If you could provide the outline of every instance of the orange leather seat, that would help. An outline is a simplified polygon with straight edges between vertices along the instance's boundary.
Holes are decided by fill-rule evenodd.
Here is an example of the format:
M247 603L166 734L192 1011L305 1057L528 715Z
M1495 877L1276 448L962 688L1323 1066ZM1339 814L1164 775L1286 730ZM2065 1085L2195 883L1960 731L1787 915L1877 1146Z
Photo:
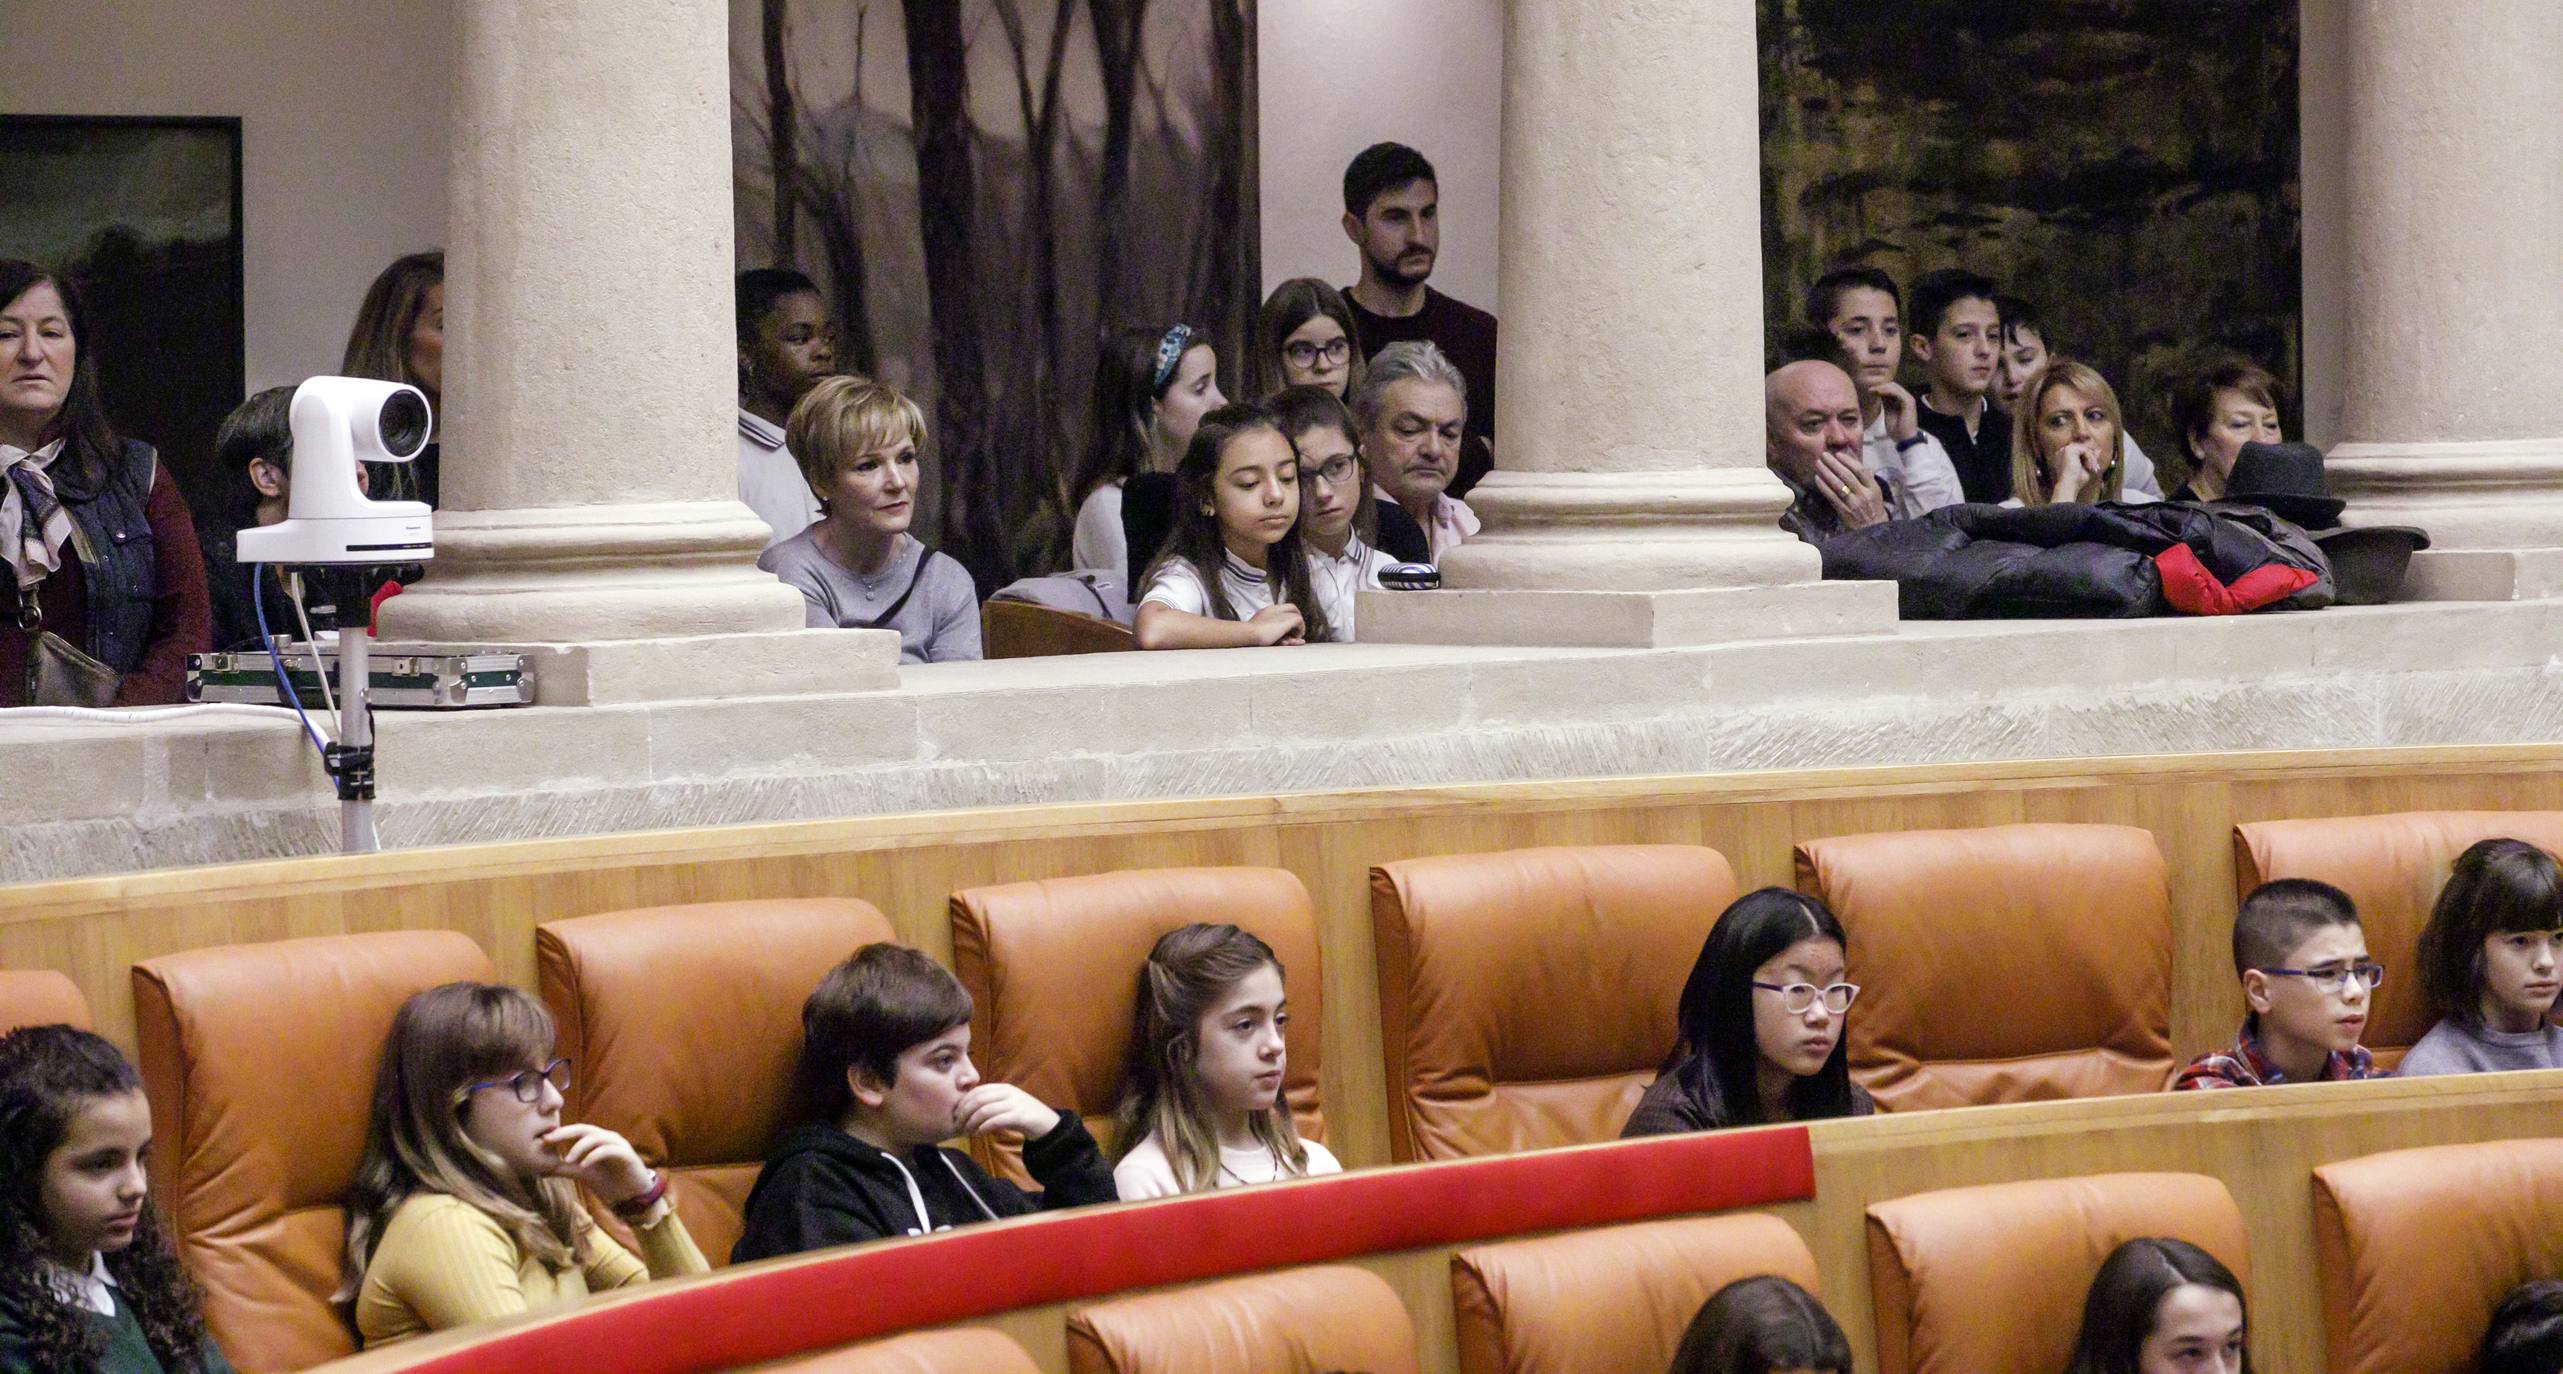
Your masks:
M1879 1374L1977 1374L2064 1369L2072 1355L2090 1282L2112 1250L2127 1240L2154 1236L2183 1239L2213 1254L2249 1286L2243 1218L2221 1180L2193 1174L2132 1173L2029 1181L1936 1191L1875 1204L1866 1211Z
M666 1168L671 1198L700 1249L717 1266L725 1263L741 1229L744 1203L774 1135L783 1127L802 1038L800 1008L825 973L862 945L895 939L891 924L869 903L849 898L719 902L629 910L546 923L535 930L542 996L559 1025L558 1051L577 1065L564 1118L601 1124L626 1136L645 1159Z
M1068 1355L1071 1374L1329 1374L1333 1371L1360 1371L1364 1374L1419 1374L1413 1320L1386 1281L1366 1270L1344 1266L1323 1266L1273 1272L1098 1304L1073 1312L1068 1319Z
M2172 944L2169 887L2164 859L2149 830L2112 825L2026 824L1976 829L1879 833L1814 840L1797 846L1799 887L1824 901L1846 928L1848 979L1863 988L1847 1027L1852 1073L1888 1111L2151 1092L2165 1088L2174 1070L2169 1037Z
M148 960L132 969L140 1063L153 1114L152 1183L176 1233L179 1253L204 1292L204 1315L222 1350L243 1370L298 1369L353 1352L353 1330L329 1297L339 1285L346 1226L343 1198L363 1153L376 1067L393 1016L408 996L448 981L493 979L491 963L471 938L451 931L413 931L343 935L201 949Z
M2328 1366L2332 1374L2455 1374L2472 1369L2493 1308L2519 1282L2563 1276L2563 1139L2499 1141L2402 1150L2334 1163L2314 1170L2317 1243L2323 1282Z
M1793 1227L1768 1213L1740 1213L1608 1227L1473 1248L1452 1255L1451 1272L1459 1374L1618 1374L1665 1369L1699 1308L1718 1290L1740 1279L1773 1273L1816 1291L1815 1260Z
M1615 1138L1673 1046L1678 997L1712 924L1738 894L1732 868L1720 853L1696 845L1558 847L1422 858L1375 867L1371 874L1373 927L1393 1156L1400 1161L1489 1155Z
M913 1333L791 1361L757 1366L761 1374L1038 1374L1039 1366L1022 1347L1002 1333L981 1329L964 1328Z
M2416 812L2383 815L2256 822L2234 827L2237 900L2263 882L2280 878L2312 878L2343 888L2357 906L2370 954L2388 968L2387 980L2375 993L2364 1040L2380 1067L2392 1067L2432 1024L2418 988L2417 944L2455 857L2477 840L2512 836L2563 855L2563 812Z
M92 1023L85 997L68 976L54 970L0 970L0 1035L23 1026L64 1024L88 1030Z
M1161 935L1196 921L1232 923L1270 944L1283 966L1290 1012L1285 1089L1302 1136L1324 1141L1320 1101L1322 983L1313 907L1300 879L1284 870L1248 866L1136 870L971 889L952 894L950 905L955 973L974 1001L972 1052L985 1079L1015 1084L1046 1104L1079 1113L1107 1152L1134 1015L1139 970ZM985 1136L971 1144L982 1163L1024 1180L1017 1150L996 1148Z

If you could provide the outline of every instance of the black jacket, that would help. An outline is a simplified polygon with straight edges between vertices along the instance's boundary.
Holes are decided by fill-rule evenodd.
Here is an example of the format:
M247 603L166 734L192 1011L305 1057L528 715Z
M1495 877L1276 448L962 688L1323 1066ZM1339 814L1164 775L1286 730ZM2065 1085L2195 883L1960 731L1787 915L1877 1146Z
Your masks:
M2022 509L1964 504L1847 533L1820 543L1825 578L1891 580L1899 584L1901 617L1908 620L2025 617L2131 617L2199 612L2188 589L2204 583L2245 592L2254 573L2278 574L2282 588L2304 583L2273 603L2277 609L2313 609L2331 604L2335 595L2330 561L2302 530L2259 507L2225 503L2068 504Z
M990 1177L963 1153L934 1146L921 1147L896 1158L827 1124L804 1125L786 1132L775 1144L747 1200L743 1232L730 1257L737 1263L880 1238L915 1234L1043 1210L1118 1200L1110 1168L1077 1114L1068 1113L1050 1133L1025 1145L1025 1165L1044 1190L1030 1193L1007 1181ZM927 1218L918 1218L915 1196L924 1198Z

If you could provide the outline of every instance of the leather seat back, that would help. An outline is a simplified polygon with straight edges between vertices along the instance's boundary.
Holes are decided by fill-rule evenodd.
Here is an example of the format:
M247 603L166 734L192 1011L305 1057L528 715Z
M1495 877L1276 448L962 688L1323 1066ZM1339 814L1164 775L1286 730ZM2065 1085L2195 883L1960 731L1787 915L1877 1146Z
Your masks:
M1678 997L1710 927L1738 894L1732 868L1718 852L1696 845L1558 847L1431 857L1387 864L1371 870L1372 911L1393 1156L1401 1161L1495 1154L1616 1138L1639 1097L1673 1047Z
M1273 1272L1106 1302L1072 1312L1068 1322L1068 1351L1071 1374L1330 1374L1334 1371L1360 1371L1364 1374L1420 1374L1412 1319L1392 1288L1376 1274L1348 1266L1323 1266Z
M339 1286L347 1220L343 1199L363 1154L376 1068L394 1015L410 995L447 982L493 980L491 962L469 937L450 931L409 931L331 936L200 949L147 960L132 969L140 1063L153 1115L152 1184L176 1234L179 1253L203 1291L206 1323L234 1365L245 1370L298 1369L353 1352L353 1330L330 1296Z
M2497 1141L2402 1150L2323 1165L2314 1171L2316 1238L2323 1284L2328 1366L2333 1374L2461 1374L2472 1369L2492 1311L2508 1290L2525 1281L2563 1276L2563 1139Z
M722 902L628 910L545 923L535 930L541 992L559 1027L558 1052L576 1063L563 1119L591 1122L626 1135L644 1159L666 1169L671 1198L697 1245L715 1265L724 1264L741 1228L745 1200L774 1136L786 1123L793 1073L802 1043L800 1008L825 973L863 945L895 939L891 924L870 904L850 897ZM619 1231L620 1223L601 1210L597 1219Z
M1866 1213L1879 1374L1983 1374L1987 1371L2061 1371L2071 1358L2091 1280L2114 1248L2132 1238L2171 1237L2194 1243L2220 1260L2248 1285L2247 1251L2241 1214L2221 1180L2205 1175L2134 1173L2015 1182L1924 1193L1873 1205Z
M2432 1024L2418 984L2417 944L2456 856L2482 838L2515 837L2563 855L2563 812L2428 812L2256 822L2235 826L2236 901L2263 882L2280 878L2313 878L2342 888L2357 906L2370 955L2387 966L2387 979L2374 996L2364 1040L2380 1067L2392 1067Z
M2155 839L2146 829L2113 825L2026 824L1962 830L1890 832L1813 840L1797 846L1799 886L1826 903L1846 928L1848 979L1863 988L1847 1026L1851 1071L1888 1111L2150 1092L2165 1088L2174 1068L2169 1038L2172 943L2168 872Z
M68 976L53 970L0 970L0 1034L25 1026L63 1024L87 1030L93 1025L84 995Z
M1139 973L1160 936L1196 921L1232 923L1269 944L1282 964L1290 1015L1285 1089L1300 1135L1323 1142L1324 1124L1320 1105L1322 980L1313 907L1301 880L1285 870L1249 867L1204 867L1126 871L964 890L950 898L955 973L974 1001L972 1052L985 1079L1017 1085L1046 1104L1079 1113L1107 1151L1135 1014ZM981 1138L971 1148L983 1163L1023 1180L1018 1152Z
M785 1362L758 1366L759 1374L1039 1374L1039 1366L1019 1344L1001 1333L985 1329L961 1328L912 1333Z
M1692 1319L1710 1296L1736 1280L1770 1273L1787 1278L1812 1292L1818 1288L1815 1262L1802 1239L1785 1221L1764 1213L1737 1213L1599 1228L1473 1248L1452 1255L1451 1276L1460 1374L1615 1374L1666 1369Z

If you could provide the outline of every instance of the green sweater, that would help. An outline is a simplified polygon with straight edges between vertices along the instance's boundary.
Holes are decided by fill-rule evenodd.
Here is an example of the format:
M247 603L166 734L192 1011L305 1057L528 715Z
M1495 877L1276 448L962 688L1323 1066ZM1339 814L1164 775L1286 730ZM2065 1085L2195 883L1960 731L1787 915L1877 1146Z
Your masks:
M169 1374L151 1350L136 1316L119 1294L113 1294L114 1316L84 1315L104 1332L106 1343L101 1359L88 1374ZM17 1313L0 1307L0 1374L68 1374L63 1371L38 1370L27 1347ZM209 1339L203 1349L202 1374L233 1374L231 1367Z

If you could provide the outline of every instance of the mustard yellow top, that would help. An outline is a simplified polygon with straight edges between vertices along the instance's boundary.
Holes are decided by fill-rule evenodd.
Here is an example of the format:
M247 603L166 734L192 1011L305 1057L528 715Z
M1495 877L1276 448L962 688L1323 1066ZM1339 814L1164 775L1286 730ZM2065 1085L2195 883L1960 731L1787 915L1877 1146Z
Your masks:
M417 1194L394 1210L359 1288L353 1313L364 1346L375 1347L428 1332L509 1316L660 1277L707 1272L709 1267L672 1207L663 1200L634 1232L643 1254L638 1258L582 1216L590 1250L586 1266L555 1270L523 1252L496 1221L469 1203L443 1194Z

